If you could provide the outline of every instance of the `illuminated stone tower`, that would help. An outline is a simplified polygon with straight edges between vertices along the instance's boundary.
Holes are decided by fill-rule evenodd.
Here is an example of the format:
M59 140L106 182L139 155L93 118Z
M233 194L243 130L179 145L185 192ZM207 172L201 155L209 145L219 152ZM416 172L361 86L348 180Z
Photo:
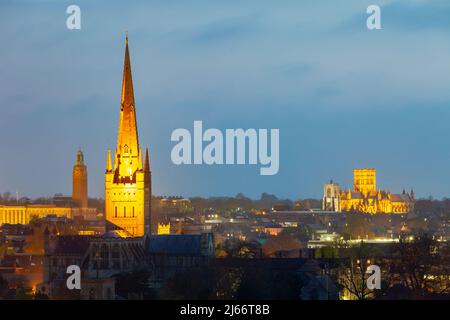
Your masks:
M365 168L361 169L353 169L354 177L354 191L362 193L364 197L372 193L376 193L376 169L368 169Z
M150 231L150 209L151 187L151 176L148 152L148 148L146 149L144 166L142 151L139 145L131 69L127 36L126 41L122 87L120 116L118 136L114 159L114 165L112 165L110 149L108 150L107 161L105 176L105 215L108 228L114 227L116 229L124 230L123 235L137 237L141 236Z
M76 158L76 163L73 168L73 186L72 199L78 207L83 208L88 208L88 189L87 178L88 180L87 168L84 162L84 156L82 151L78 150Z
M324 192L322 205L322 209L326 211L331 211L340 212L341 210L341 203L340 188L339 184L335 183L331 180L330 183L326 183L324 186Z

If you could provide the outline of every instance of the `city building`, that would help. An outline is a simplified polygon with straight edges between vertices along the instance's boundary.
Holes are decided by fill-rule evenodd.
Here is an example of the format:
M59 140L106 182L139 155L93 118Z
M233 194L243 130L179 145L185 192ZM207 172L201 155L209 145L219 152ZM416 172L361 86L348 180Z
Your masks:
M87 166L84 163L84 156L81 150L78 150L76 162L73 168L73 190L72 197L57 195L52 199L52 203L38 204L0 205L0 225L5 224L28 224L34 218L44 218L48 216L64 217L71 219L78 217L82 217L86 220L97 220L97 208L88 208Z
M98 209L94 208L61 207L52 204L46 204L42 205L36 204L31 204L29 205L19 205L15 206L11 205L6 206L0 205L0 225L5 224L29 224L33 218L44 218L48 216L65 217L71 219L78 217L82 217L88 220L92 220L96 219Z
M153 235L147 234L143 237L124 237L115 230L111 230L101 236L57 236L55 229L51 231L47 229L44 236L44 281L39 285L39 289L45 291L53 299L114 299L114 282L117 275L127 273L131 273L137 270L149 273L149 287L160 288L165 282L176 274L209 265L214 257L214 237L212 233L181 235ZM81 281L83 290L68 290L66 286L67 274L67 268L70 264L80 266L82 276Z
M145 151L145 161L143 165L143 152L139 145L131 67L127 36L126 40L121 100L120 117L117 144L114 159L114 166L111 157L111 153L108 149L105 177L105 215L108 229L123 229L128 236L139 237L150 231L151 174L149 162L148 147Z
M170 197L166 198L160 198L159 201L159 205L161 213L162 214L168 214L185 213L189 213L193 211L193 207L190 200L185 198L179 197Z
M170 222L169 222L165 224L163 223L158 223L157 234L160 235L170 234L171 232L171 226Z
M84 162L84 157L83 153L80 148L77 153L76 162L73 168L73 185L72 200L78 207L83 208L88 208L88 177L87 168Z
M331 180L330 183L326 183L324 186L324 192L322 206L322 210L327 211L331 211L340 212L341 210L341 205L340 188L339 184L335 183Z
M381 190L376 188L376 169L354 169L354 185L353 190L348 189L341 192L340 200L342 211L355 211L374 214L377 213L399 213L397 214L407 213L413 210L414 206L414 192L406 193L404 190L402 194L392 194L388 191Z

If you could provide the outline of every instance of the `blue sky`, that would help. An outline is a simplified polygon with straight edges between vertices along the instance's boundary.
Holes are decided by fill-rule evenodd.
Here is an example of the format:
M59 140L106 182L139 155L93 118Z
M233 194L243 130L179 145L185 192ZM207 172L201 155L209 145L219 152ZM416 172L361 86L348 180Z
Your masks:
M413 188L419 197L450 197L450 18L450 2L445 0L415 1L408 0L382 1L163 1L152 1L2 1L0 5L0 26L2 37L0 48L0 133L2 149L0 160L0 192L10 191L33 197L58 193L71 194L71 172L77 148L82 147L88 167L90 196L102 196L107 147L115 148L117 134L125 31L129 33L140 143L149 145L153 180L153 193L157 195L234 195L239 192L256 198L264 191L292 199L322 196L322 184L331 178L346 188L352 185L352 169L356 167L374 167L378 169L378 186L393 192ZM170 160L171 132L178 127L192 129L194 120L202 120L204 128L280 128L280 172L274 176L259 176L259 166L174 166ZM382 7L382 30L370 31L366 28L366 7L376 3ZM82 30L72 32L66 28L66 7L74 3L81 7Z

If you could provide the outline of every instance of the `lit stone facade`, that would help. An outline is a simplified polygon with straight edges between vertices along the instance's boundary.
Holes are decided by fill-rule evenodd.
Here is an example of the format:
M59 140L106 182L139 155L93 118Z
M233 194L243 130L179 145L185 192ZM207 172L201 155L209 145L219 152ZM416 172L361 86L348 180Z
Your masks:
M331 182L324 185L324 193L322 205L322 209L325 211L331 211L340 212L341 210L340 185L336 183L333 183L333 181L329 181Z
M402 194L392 194L388 191L380 190L376 189L376 169L354 169L354 185L353 192L349 189L342 192L340 196L341 200L341 207L342 211L355 211L374 214L377 213L399 213L397 214L407 213L413 210L414 206L414 192L406 193L404 190Z
M0 205L0 225L5 224L28 224L33 217L38 218L44 218L49 215L53 215L59 217L73 218L77 216L82 216L88 219L91 217L95 218L97 211L95 208L84 208L60 207L53 205L24 205L10 206L12 205L4 206Z
M372 168L368 169L364 168L362 169L355 169L353 170L354 180L354 191L359 192L363 195L366 196L374 192L376 192L376 170Z
M148 148L146 151L144 165L142 151L139 145L135 106L130 59L127 38L126 43L123 75L119 130L114 159L114 167L112 164L110 151L108 149L107 163L105 177L105 215L108 228L119 229L124 230L130 236L135 237L139 237L150 231L150 209L151 187L151 176L148 153Z
M166 235L171 233L171 224L169 223L165 224L161 223L158 223L157 234L160 235Z

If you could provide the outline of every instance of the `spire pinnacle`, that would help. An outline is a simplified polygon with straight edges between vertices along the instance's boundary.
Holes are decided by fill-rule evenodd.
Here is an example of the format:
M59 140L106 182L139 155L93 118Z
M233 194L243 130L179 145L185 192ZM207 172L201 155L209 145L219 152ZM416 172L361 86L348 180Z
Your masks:
M148 149L148 145L146 148L145 163L144 171L147 172L151 171L150 170L149 158Z
M123 107L124 103L126 102L126 107L130 106L131 104L134 108L134 97L132 77L131 69L131 65L129 52L128 41L128 35L127 33L126 38L125 54L124 61L123 76L122 89L122 97L121 102Z
M109 148L108 147L107 158L106 171L112 171L111 155L111 152Z

